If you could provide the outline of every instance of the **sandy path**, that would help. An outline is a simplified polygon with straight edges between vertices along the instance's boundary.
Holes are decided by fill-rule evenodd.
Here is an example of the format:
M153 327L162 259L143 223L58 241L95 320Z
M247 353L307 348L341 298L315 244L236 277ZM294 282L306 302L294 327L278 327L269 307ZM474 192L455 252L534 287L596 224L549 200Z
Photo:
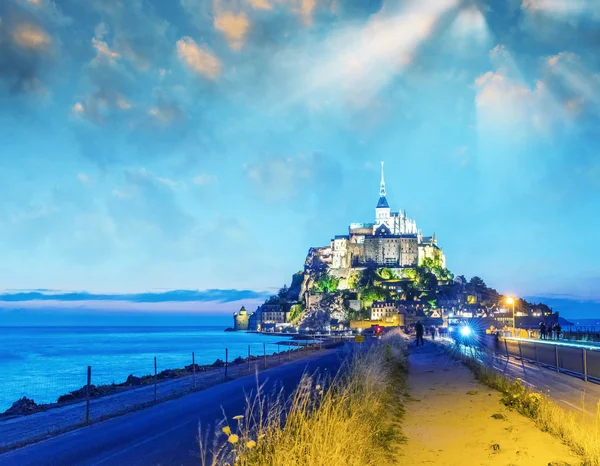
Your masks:
M468 466L484 465L488 466L547 465L580 465L582 461L558 440L539 430L530 419L509 410L500 403L500 394L476 382L469 370L426 342L426 346L417 348L411 345L409 380L409 395L406 405L406 417L403 424L406 440L398 457L398 463L414 465ZM494 419L493 414L503 414L504 419ZM499 445L499 449L494 449L494 445Z

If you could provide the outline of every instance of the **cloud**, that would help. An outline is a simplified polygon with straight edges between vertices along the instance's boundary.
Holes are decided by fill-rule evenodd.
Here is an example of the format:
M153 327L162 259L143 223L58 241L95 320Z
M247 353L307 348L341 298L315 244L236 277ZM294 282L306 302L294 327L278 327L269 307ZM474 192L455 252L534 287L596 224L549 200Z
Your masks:
M593 47L600 39L600 30L599 26L600 18L600 9L597 0L523 0L521 5L520 26L521 30L528 34L527 40L549 44L560 43L562 48L566 49L577 50L583 47Z
M524 10L531 14L545 14L549 16L567 18L580 17L583 15L590 15L595 19L600 19L600 9L596 0L523 0L521 5Z
M59 292L27 291L21 292L0 294L0 303L16 303L32 301L61 301L68 302L75 301L79 302L92 301L124 301L138 303L192 302L214 302L225 303L242 300L265 299L269 297L270 293L263 291L242 290L234 289L211 289L203 291L195 290L174 290L165 292L129 294L98 294L83 292Z
M197 74L207 77L211 79L215 79L219 77L221 73L222 65L219 59L209 51L206 46L200 46L190 37L184 37L176 42L178 55L181 61L192 71Z
M193 182L198 185L202 186L206 186L215 184L217 182L217 178L215 175L207 174L203 174L205 173L197 175L193 178Z
M138 69L144 71L154 68L159 68L161 63L169 56L170 45L168 35L169 23L156 12L152 2L145 0L92 0L91 4L102 16L102 22L97 29L96 34L100 36L106 35L110 29L112 33L114 50L121 56L126 59Z
M120 60L122 56L111 49L108 43L100 38L104 33L97 28L96 32L101 35L91 39L91 46L96 52L91 61L83 67L87 79L82 82L86 91L86 95L72 107L71 112L77 116L84 116L91 122L97 125L103 125L109 123L115 123L115 115L131 108L127 95L135 89L135 77Z
M91 180L89 176L84 173L79 173L77 176L77 178L81 183L86 184L90 182Z
M121 57L119 54L111 50L110 49L105 41L98 39L94 37L92 40L92 44L97 53L96 60L104 60L113 61Z
M242 13L237 15L230 12L224 12L214 18L214 28L224 34L231 48L235 50L239 50L243 46L244 40L248 31L250 24L246 15Z
M244 173L253 186L257 194L265 200L279 202L302 196L307 197L312 194L320 195L332 179L336 179L338 184L342 182L342 172L338 162L331 157L318 152L302 155L286 157L281 156L269 157L253 163L248 163L243 166Z
M159 93L156 104L150 108L148 112L154 124L160 126L169 126L185 120L186 116L182 109L173 101L167 100L161 91Z
M557 125L563 125L569 116L553 94L547 83L544 79L539 79L532 85L528 84L519 76L511 55L504 46L497 46L490 53L491 61L496 64L495 69L479 76L474 83L476 95L475 102L478 115L478 127L482 129L500 132L507 130L517 139L524 137L530 137L534 134L551 135Z
M52 2L37 5L15 0L8 0L0 22L0 87L2 83L11 94L47 93L46 79L54 69L59 60L61 43L57 36L57 31L69 21L56 8Z
M144 240L146 244L156 242L175 242L186 236L196 223L195 219L182 208L177 200L175 188L182 187L181 183L162 177L155 176L145 169L127 170L124 174L124 183L117 189L116 196L109 201L108 208L117 228L122 236L131 240L136 236L137 232L144 231Z
M404 5L403 9L384 8L362 23L352 23L335 30L324 38L318 36L312 46L302 50L295 50L291 46L285 58L288 62L290 74L296 77L291 80L293 88L285 90L290 95L282 100L283 105L300 102L306 102L319 96L329 100L340 99L342 105L357 108L363 108L371 104L379 93L410 65L420 45L430 38L436 29L441 17L457 5L457 0L442 2L429 0Z
M38 50L38 51L47 49L51 43L51 38L43 29L31 24L25 24L16 26L12 33L12 37L15 44L21 48L26 49Z
M269 0L248 0L248 3L254 8L260 10L268 10L272 8L272 6Z

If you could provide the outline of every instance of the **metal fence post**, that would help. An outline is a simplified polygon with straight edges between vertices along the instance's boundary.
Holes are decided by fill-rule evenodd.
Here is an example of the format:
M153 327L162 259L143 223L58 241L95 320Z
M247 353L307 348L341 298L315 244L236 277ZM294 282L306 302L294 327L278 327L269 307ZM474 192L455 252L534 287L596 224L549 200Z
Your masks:
M291 346L292 348L291 344L288 344L288 351L287 349L288 357L288 361L291 360Z
M228 366L228 350L226 347L225 354L225 369L224 376L225 380L227 380Z
M154 400L156 403L157 399L157 359L155 355L154 360Z
M247 357L248 365L248 371L250 371L251 363L251 354L250 345L248 345L248 359Z
M195 389L196 387L196 378L195 361L195 354L196 353L192 352L192 360L193 378L193 385Z
M522 351L521 342L519 339L518 344L519 352L520 356L520 360L523 361Z
M91 375L91 366L87 366L87 375L86 396L86 408L85 423L88 424L90 419L90 407Z
M281 363L281 358L280 345L281 344L277 343L278 362Z
M538 367L540 366L538 354L537 347L537 345L534 341L533 346L534 344L534 349L536 361L536 363Z
M266 343L263 343L264 360L264 368L268 367L267 366L266 351Z
M587 351L584 347L582 350L583 354L583 365L584 377L584 381L588 382L587 363Z
M559 364L559 360L558 345L555 345L555 352L556 370L558 372L560 372Z
M508 360L509 358L509 354L507 345L507 341L505 337L504 340L505 346L506 356Z

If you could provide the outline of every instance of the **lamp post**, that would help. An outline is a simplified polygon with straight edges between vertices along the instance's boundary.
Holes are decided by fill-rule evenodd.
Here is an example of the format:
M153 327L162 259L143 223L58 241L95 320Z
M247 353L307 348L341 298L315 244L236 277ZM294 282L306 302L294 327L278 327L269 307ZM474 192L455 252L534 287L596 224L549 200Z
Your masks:
M508 297L507 299L506 297L506 302L508 305L512 305L512 310L513 328L513 336L516 336L516 325L515 306L515 299L512 297Z

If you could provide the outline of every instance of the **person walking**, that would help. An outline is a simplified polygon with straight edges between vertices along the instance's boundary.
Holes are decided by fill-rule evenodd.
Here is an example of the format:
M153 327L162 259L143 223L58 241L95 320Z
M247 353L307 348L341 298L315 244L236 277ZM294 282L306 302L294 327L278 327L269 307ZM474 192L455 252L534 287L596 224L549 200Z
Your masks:
M558 340L560 339L561 327L559 323L557 321L554 328L555 328L556 338Z
M424 328L423 324L418 320L415 325L416 337L416 344L418 347L420 342L421 346L425 345L424 344L423 338Z
M545 340L546 338L546 326L544 322L542 320L539 325L540 331L540 338L541 340Z
M433 341L435 340L436 330L437 329L433 326L430 327L430 332L432 340Z

